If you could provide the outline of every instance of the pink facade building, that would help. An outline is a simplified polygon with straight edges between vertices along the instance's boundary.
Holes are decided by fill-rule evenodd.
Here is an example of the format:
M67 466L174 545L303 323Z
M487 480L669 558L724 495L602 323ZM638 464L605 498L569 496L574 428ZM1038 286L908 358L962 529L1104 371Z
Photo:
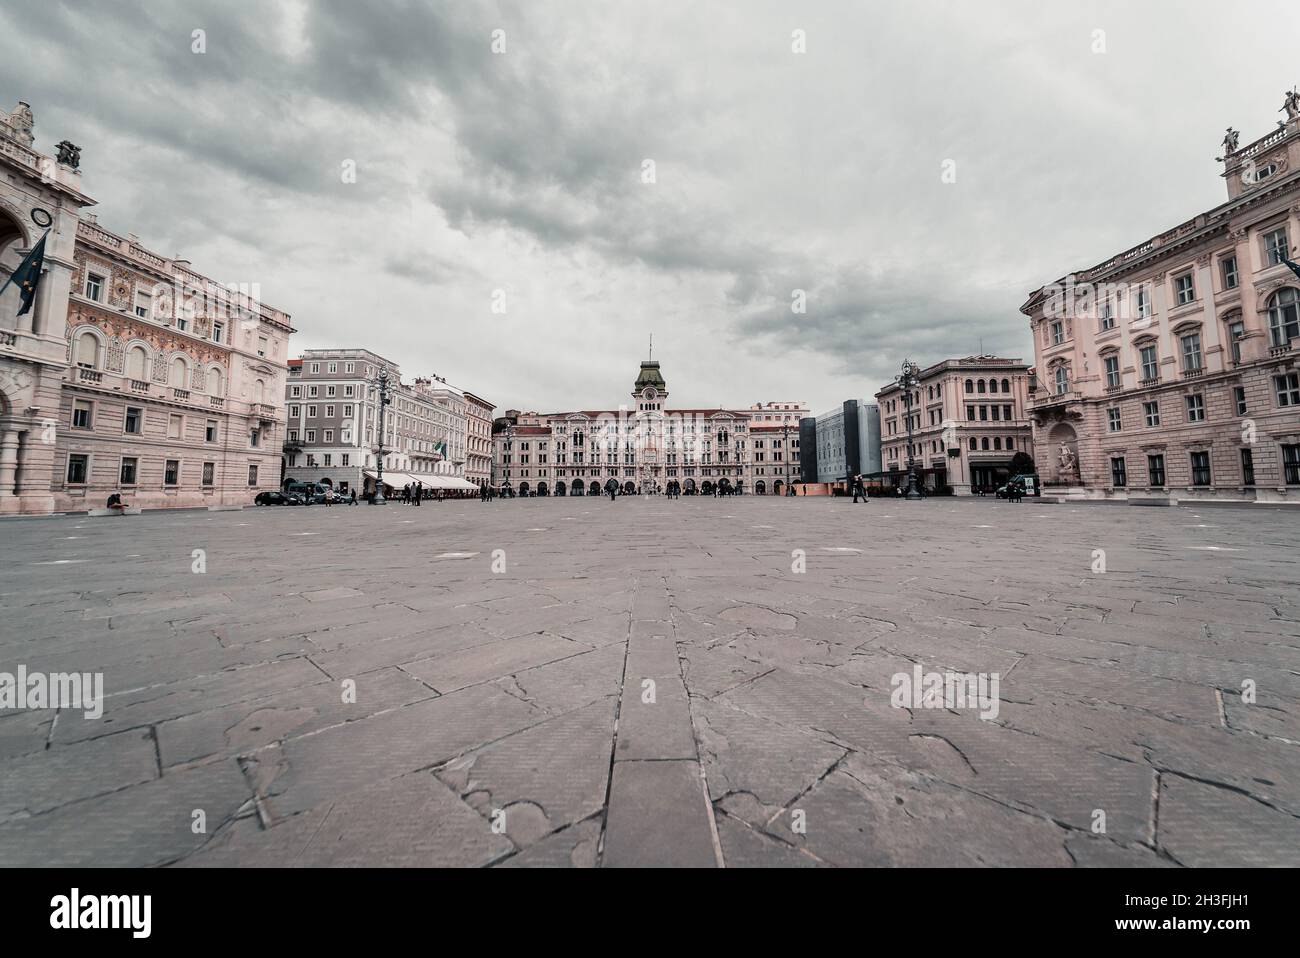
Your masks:
M1029 406L1034 425L1035 458L1044 481L1084 497L1217 498L1276 502L1300 500L1300 278L1290 266L1300 234L1300 98L1288 97L1279 129L1243 147L1231 129L1222 146L1228 201L1162 234L1032 293L1022 308L1033 331L1039 391Z

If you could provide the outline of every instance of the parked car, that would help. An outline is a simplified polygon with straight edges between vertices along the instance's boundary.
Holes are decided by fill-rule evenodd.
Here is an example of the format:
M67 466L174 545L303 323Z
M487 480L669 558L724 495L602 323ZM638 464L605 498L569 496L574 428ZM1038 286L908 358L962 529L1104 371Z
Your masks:
M333 491L326 485L319 483L292 483L289 487L288 492L299 496L305 504L320 504L325 502L326 493L333 495Z
M258 494L255 498L255 505L302 505L304 501L302 497L292 492L270 491L265 491Z

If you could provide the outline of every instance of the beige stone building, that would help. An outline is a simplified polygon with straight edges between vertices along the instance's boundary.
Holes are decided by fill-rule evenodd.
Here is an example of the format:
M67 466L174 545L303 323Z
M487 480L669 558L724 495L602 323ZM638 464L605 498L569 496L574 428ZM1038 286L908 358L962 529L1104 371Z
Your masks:
M11 285L0 298L0 513L44 513L102 507L115 490L131 505L154 508L250 503L257 492L279 487L283 420L278 400L285 379L290 316L260 301L260 278L222 284L195 271L186 259L170 259L147 249L135 235L120 235L100 226L87 210L95 202L82 191L79 149L64 140L53 158L34 149L32 111L24 104L0 121L0 282L4 282L48 229L43 272L31 312L19 317L19 290Z
M881 419L881 465L885 484L905 486L908 467L908 417L910 413L912 450L919 484L930 490L950 486L957 495L993 490L1011 476L1011 461L1018 452L1031 452L1032 434L1027 410L1032 388L1029 368L1022 360L984 356L945 360L921 370L909 407L907 394L896 382L876 393Z
M492 426L495 407L492 403L471 392L465 392L467 424L466 429L466 455L465 478L478 485L492 480Z
M657 361L643 361L627 402L615 408L546 413L510 411L494 422L493 482L524 494L551 495L598 494L611 478L626 492L664 492L670 480L680 482L684 494L711 493L715 486L725 485L745 493L773 494L783 489L785 471L780 456L794 455L790 478L798 481L798 422L808 409L803 403L758 404L748 409L689 409L668 406L669 389ZM790 426L788 452L782 426Z
M1294 258L1300 227L1300 109L1289 98L1280 128L1242 147L1231 130L1222 147L1228 201L1165 232L1033 293L1022 308L1032 327L1040 388L1029 409L1035 425L1035 454L1042 477L1079 496L1206 498L1300 501L1300 278L1284 261Z

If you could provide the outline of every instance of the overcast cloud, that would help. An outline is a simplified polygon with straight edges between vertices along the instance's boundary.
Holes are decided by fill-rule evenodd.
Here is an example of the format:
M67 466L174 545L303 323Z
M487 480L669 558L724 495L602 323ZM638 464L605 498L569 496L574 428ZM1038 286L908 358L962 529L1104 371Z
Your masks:
M404 377L436 373L505 407L546 410L613 405L626 398L652 331L674 405L707 406L804 399L817 411L877 391L907 356L923 364L979 351L1033 358L1020 306L1029 290L1109 257L1225 199L1214 156L1229 123L1249 142L1274 128L1283 93L1299 80L1300 3L1289 2L930 2L469 2L71 2L11 0L0 7L0 101L31 103L40 150L66 138L82 146L83 189L98 200L100 222L223 281L260 283L264 300L294 315L294 348L365 345L401 363ZM792 289L807 290L807 313L790 312ZM506 290L507 314L491 313L493 290ZM207 53L191 53L193 30L206 30ZM807 53L791 53L793 30L806 31ZM642 160L655 161L656 183L641 182ZM342 183L343 161L356 161L357 182ZM956 183L941 182L944 160L955 160ZM495 29L505 30L505 53L490 50ZM1105 30L1105 53L1093 53L1095 30Z

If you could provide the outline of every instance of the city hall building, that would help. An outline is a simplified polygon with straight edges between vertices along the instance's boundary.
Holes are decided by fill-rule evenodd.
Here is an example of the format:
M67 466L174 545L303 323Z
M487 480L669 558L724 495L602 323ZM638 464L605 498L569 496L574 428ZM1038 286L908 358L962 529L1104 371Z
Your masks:
M1279 128L1242 147L1231 129L1222 146L1228 201L1131 248L1034 292L1022 308L1032 327L1040 389L1030 405L1040 475L1071 494L1087 497L1300 501L1300 276L1291 267L1300 233L1300 102L1288 97Z
M187 260L166 258L146 248L134 234L120 235L101 227L87 209L96 203L82 190L79 148L63 140L52 157L34 149L32 111L24 103L0 118L0 285L10 278L44 237L44 261L31 310L19 316L22 290L13 283L0 296L0 514L40 514L101 508L115 491L131 506L158 508L252 503L256 493L279 488L284 420L279 400L285 379L290 316L261 302L258 282L221 284L195 271Z
M693 409L668 407L669 390L658 361L643 360L628 402L617 408L548 413L509 411L494 422L493 482L520 495L597 495L613 480L624 493L663 493L671 480L680 483L683 494L712 494L715 487L747 494L780 494L799 479L799 420L808 410L803 403L758 403L746 409Z

